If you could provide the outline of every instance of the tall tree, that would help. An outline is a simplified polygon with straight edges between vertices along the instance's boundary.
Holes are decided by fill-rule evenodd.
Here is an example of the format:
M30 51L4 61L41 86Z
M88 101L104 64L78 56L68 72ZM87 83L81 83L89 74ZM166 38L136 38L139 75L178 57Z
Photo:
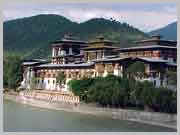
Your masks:
M66 81L66 77L64 73L63 72L59 72L56 78L56 83L60 85L61 87L63 83L64 85Z
M3 79L4 89L5 87L8 88L15 89L15 91L18 86L19 86L21 81L22 81L22 76L21 67L22 57L16 54L10 53L12 54L6 53L3 58Z
M173 71L167 71L167 75L168 83L171 85L177 86L177 72Z
M30 83L30 89L32 90L36 88L36 86L37 78L33 77L32 76Z
M140 61L136 62L130 65L127 70L126 72L129 78L132 79L142 79L144 77L145 73L145 64L142 62L138 62Z

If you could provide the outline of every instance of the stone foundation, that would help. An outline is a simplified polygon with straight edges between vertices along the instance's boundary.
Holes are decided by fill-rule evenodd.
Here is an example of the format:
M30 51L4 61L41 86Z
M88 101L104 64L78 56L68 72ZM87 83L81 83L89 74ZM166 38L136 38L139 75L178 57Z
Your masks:
M25 100L30 99L34 99L41 100L49 102L63 102L73 104L78 104L79 102L79 97L74 95L74 94L70 92L60 91L54 91L38 90L31 90L27 91L23 91L19 93L21 94L19 94L21 99Z

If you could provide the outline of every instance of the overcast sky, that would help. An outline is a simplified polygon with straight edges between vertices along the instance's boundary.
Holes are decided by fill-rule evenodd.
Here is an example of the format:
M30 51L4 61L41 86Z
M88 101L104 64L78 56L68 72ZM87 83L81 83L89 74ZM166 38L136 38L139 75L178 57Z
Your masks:
M146 3L139 3L135 4L131 3L106 3L102 4L94 3L78 3L74 4L70 3L43 3L39 4L31 3L16 3L8 2L10 3L5 3L3 10L4 20L10 20L18 18L27 17L36 15L41 14L56 14L64 16L69 19L73 21L79 22L83 22L88 20L92 18L97 18L101 17L109 19L109 18L113 18L121 22L126 22L131 25L145 32L146 32L159 28L163 27L166 25L175 21L177 21L177 8L175 3L150 3L152 4Z

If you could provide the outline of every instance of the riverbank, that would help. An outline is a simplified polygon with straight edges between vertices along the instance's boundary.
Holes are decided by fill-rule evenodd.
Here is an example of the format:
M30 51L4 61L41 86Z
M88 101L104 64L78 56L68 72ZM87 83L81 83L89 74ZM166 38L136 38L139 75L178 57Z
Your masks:
M25 104L37 107L51 109L56 110L60 110L73 112L77 112L81 113L94 115L99 116L104 116L109 117L115 119L132 121L149 124L159 126L175 129L177 129L177 115L168 114L160 113L148 112L132 110L120 109L105 108L93 106L94 105L89 105L81 103L77 105L65 103L64 102L60 103L54 102L49 102L41 100L33 99L31 98L23 100L19 95L15 94L4 93L4 99L9 100L16 102Z

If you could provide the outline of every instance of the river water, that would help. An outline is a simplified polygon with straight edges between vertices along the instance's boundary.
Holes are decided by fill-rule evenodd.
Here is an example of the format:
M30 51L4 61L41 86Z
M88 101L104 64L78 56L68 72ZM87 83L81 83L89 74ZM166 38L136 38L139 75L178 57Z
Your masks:
M4 131L7 132L101 132L107 132L105 131L114 132L171 132L175 131L175 130L167 128L142 124L134 122L118 120L114 120L109 118L104 117L100 117L72 112L59 111L55 110L44 109L38 108L23 104L21 104L6 100L4 100Z

